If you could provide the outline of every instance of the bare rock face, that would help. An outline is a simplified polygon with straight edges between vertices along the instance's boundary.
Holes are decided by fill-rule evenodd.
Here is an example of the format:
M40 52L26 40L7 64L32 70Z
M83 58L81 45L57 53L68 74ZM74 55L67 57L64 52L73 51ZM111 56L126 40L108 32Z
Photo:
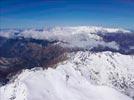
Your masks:
M43 40L27 39L11 39L1 38L4 40L0 40L1 45L0 48L1 52L0 50L0 81L4 83L8 81L7 77L10 75L11 76L16 73L22 70L23 69L30 69L34 67L39 67L48 68L48 66L51 66L58 63L59 62L65 59L66 59L65 54L66 51L67 53L67 50L56 44L53 44L57 42L55 41L50 42L48 41Z

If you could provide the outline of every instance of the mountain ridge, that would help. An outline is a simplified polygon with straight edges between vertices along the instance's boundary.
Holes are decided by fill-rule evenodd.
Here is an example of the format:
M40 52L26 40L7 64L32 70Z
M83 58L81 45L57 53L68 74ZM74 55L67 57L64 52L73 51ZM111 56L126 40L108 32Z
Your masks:
M85 98L85 100L89 100L88 96L92 96L92 100L99 100L96 98L102 98L102 100L106 100L108 99L106 95L110 96L112 95L108 92L114 93L117 93L116 97L114 94L112 99L112 96L110 100L132 100L131 98L125 97L121 94L118 92L116 92L117 90L121 92L128 95L132 98L134 98L133 92L134 88L133 81L134 74L133 73L134 67L133 69L134 62L133 64L134 57L132 56L119 54L119 53L106 52L100 53L93 53L88 51L84 52L80 52L69 54L68 55L69 59L59 63L56 68L49 68L44 70L40 69L25 70L12 82L2 87L1 88L3 100L8 100L8 98L20 99L23 100L23 98L30 100L34 98L38 99L45 98L51 100L55 100L55 98L63 100L66 100L65 95L64 93L70 92L74 94L68 94L68 98L73 99L81 100L81 98ZM95 85L100 86L101 90L106 88L107 94L104 95L100 94L99 90L96 88L90 88ZM86 91L96 91L97 95L92 94L94 93L88 92L86 93L90 93L87 95L83 94L85 90L81 88L79 88L83 86L86 86ZM63 97L59 94L58 90L62 91L63 88L66 92L62 93ZM73 96L79 94L77 89L77 88L80 89L81 97ZM105 87L106 86L111 87L115 89L117 89L115 90ZM8 96L4 97L4 93L8 93ZM122 95L119 99L117 94L118 95ZM40 91L45 91L40 94L39 90ZM31 94L35 93L36 95L32 96ZM57 84L53 82L53 81L58 82ZM56 92L53 94L52 90ZM127 60L127 63L123 62ZM7 92L9 91L15 91L13 92ZM118 77L113 77L117 75ZM60 85L62 88L59 88ZM20 91L19 93L19 89L21 89ZM30 92L31 90L32 88L32 92ZM101 93L103 93L102 90Z

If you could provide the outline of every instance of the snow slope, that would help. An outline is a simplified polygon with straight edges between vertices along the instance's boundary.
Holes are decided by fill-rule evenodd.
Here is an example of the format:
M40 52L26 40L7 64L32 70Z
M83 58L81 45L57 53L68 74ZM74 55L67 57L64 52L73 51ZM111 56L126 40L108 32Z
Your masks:
M134 95L134 83L133 85L134 79L134 57L132 56L119 54L119 53L104 52L102 53L92 53L88 51L86 52L80 52L68 54L69 59L56 65L56 69L49 68L46 70L39 69L25 70L12 82L0 88L0 94L1 100L131 100ZM123 93L129 94L130 98L124 94ZM123 87L122 88L122 83L125 83L125 86ZM126 86L128 87L124 88ZM122 91L122 93L121 92L118 91Z

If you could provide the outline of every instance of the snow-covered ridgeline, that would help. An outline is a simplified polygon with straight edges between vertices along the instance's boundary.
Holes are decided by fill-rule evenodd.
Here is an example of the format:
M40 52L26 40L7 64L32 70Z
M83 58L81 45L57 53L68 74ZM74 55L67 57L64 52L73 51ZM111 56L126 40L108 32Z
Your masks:
M84 77L92 83L95 84L102 85L106 85L115 88L120 91L128 93L130 95L134 96L134 61L134 56L127 55L123 55L119 53L106 52L98 53L91 53L87 51L88 52L77 52L74 56L74 57L69 61L76 64L77 66L77 70L79 70ZM130 92L132 92L133 91L132 95Z
M134 73L133 75L134 67L134 57L132 56L127 55L123 55L116 53L106 52L100 53L80 52L76 52L78 53L74 53L67 55L72 58L70 58L66 61L62 62L58 64L56 69L49 68L46 70L41 70L43 69L37 70L25 70L19 75L15 81L0 88L0 97L4 100L110 100L123 100L131 100L133 99L129 98L134 96L134 83L133 85L134 79ZM117 91L123 91L129 95L130 97L127 96ZM124 84L126 84L122 87L120 86ZM127 85L127 88L124 86ZM114 88L109 88L112 87Z

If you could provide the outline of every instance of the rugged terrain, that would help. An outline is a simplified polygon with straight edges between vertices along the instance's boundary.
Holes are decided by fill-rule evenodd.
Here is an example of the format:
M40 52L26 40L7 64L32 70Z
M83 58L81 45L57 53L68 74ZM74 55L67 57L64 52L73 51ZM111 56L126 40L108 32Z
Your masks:
M83 26L77 27L54 27L42 29L26 29L28 30L7 29L1 30L0 35L0 82L1 86L0 91L0 97L4 100L43 100L80 100L108 100L110 96L112 98L109 100L130 100L134 99L134 55L134 32L129 30L121 29L117 29L99 27Z

